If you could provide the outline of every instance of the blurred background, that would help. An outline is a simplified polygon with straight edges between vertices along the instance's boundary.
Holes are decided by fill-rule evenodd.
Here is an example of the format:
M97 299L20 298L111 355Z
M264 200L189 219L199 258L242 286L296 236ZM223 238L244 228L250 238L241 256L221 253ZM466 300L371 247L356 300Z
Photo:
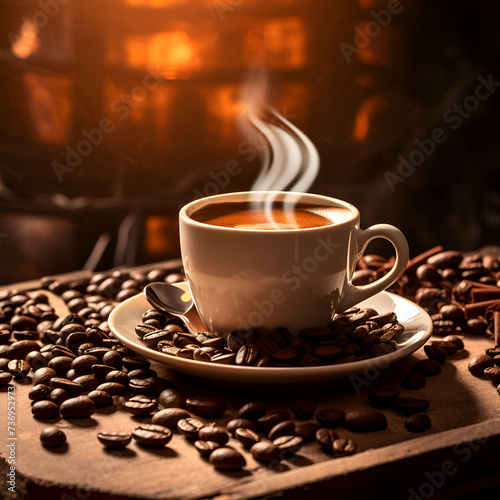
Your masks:
M264 81L265 101L304 132L317 147L321 161L320 171L310 191L345 199L360 208L362 228L378 222L393 223L407 235L412 255L438 244L465 251L500 242L500 35L498 2L445 0L173 0L0 0L0 284L83 268L95 270L158 261L179 256L176 215L181 205L201 196L251 188L262 164L263 138L240 122L258 73ZM390 252L384 245L375 251Z

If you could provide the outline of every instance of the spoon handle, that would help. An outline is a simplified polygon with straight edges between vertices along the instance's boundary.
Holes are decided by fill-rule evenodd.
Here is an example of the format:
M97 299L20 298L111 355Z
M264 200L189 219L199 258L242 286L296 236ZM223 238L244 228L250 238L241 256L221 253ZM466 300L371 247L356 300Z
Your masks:
M200 318L198 312L194 306L187 312L187 313L181 316L188 329L191 333L196 334L202 332L206 332L207 330Z

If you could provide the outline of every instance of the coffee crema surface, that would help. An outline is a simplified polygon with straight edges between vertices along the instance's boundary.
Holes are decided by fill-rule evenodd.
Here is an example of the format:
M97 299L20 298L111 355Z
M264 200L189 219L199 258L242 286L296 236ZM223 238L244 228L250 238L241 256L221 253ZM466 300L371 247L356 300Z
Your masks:
M207 224L216 226L240 229L261 230L289 230L321 227L348 221L352 216L351 211L344 208L300 203L292 204L277 202L273 203L271 207L265 209L261 203L261 208L250 207L248 202L227 202L210 204L194 212L190 217L194 220Z

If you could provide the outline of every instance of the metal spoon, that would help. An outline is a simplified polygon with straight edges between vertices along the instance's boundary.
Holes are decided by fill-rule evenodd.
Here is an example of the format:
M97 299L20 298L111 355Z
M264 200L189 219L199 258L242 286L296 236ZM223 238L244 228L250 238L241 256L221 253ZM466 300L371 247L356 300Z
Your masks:
M201 320L191 298L188 293L176 286L162 282L154 282L147 285L144 289L144 295L148 302L157 310L163 313L175 316L181 318L191 333L196 334L200 332L207 331Z

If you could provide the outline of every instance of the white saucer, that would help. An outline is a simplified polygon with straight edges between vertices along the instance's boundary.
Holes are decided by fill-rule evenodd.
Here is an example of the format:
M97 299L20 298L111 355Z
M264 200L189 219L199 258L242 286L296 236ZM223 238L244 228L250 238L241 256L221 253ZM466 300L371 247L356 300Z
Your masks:
M359 307L370 307L381 313L395 311L399 322L404 326L405 330L397 350L381 357L343 364L311 367L253 367L229 365L198 361L175 357L145 346L135 332L135 327L142 322L141 318L143 313L152 307L141 293L124 301L113 310L108 319L109 326L116 337L124 344L135 352L149 358L163 363L172 369L216 382L232 385L236 384L261 386L266 385L284 385L322 383L347 378L352 375L373 374L373 370L386 369L388 365L409 355L425 344L432 334L432 320L422 308L407 299L388 292L382 292L358 304ZM184 281L175 285L187 292L188 288Z

